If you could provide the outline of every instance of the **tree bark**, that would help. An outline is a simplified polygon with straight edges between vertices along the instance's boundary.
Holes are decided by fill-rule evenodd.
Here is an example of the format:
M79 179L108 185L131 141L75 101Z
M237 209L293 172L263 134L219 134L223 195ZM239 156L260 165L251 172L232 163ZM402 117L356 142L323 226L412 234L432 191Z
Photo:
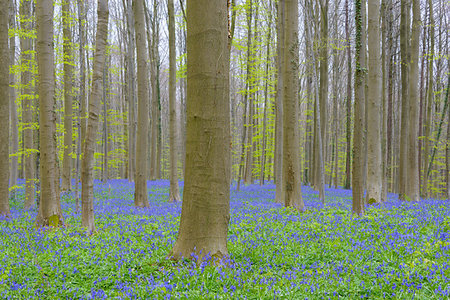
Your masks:
M148 59L146 45L145 21L143 0L133 1L133 9L135 24L134 23L137 55L138 96L138 120L136 154L136 159L139 163L136 164L135 182L135 192L134 203L136 207L149 207L147 187L147 173L146 171L148 155L147 151L148 131L148 112L149 88L147 61Z
M349 17L349 5L348 0L346 0L345 7L345 13L346 19L345 26L347 49L346 48L347 60L347 75L346 106L346 175L344 185L344 189L350 189L351 185L351 150L352 152L351 143L351 117L352 89L351 76L352 72L351 53L351 42L350 38Z
M24 208L28 209L34 206L35 200L35 160L33 136L33 98L31 71L33 67L32 56L32 42L30 38L24 35L20 38L21 56L21 63L24 69L21 74L22 96L22 124L23 146L24 156L22 162L24 166L25 184L25 199ZM31 2L28 0L23 0L20 6L20 14L22 19L21 24L23 31L28 32L31 30Z
M126 11L127 16L128 42L127 58L128 62L128 72L127 76L128 90L129 112L128 120L129 122L128 126L129 132L128 136L129 140L128 162L129 172L128 170L129 177L129 181L135 181L136 161L136 116L135 107L136 103L135 96L135 47L134 24L132 6L132 0L127 0L127 13Z
M301 192L301 177L299 157L299 152L298 111L298 88L299 84L298 80L299 64L298 50L299 48L298 25L298 0L285 0L285 25L284 48L283 56L284 56L283 72L284 76L283 81L283 164L282 168L283 172L282 179L283 185L284 203L285 207L292 207L300 211L305 210Z
M229 83L229 66L227 30L227 2L220 0L187 1L187 127L186 150L186 174L180 226L177 240L170 255L176 259L183 257L189 257L193 252L201 258L207 254L217 258L221 258L228 255L227 244L227 235L229 219L230 175L231 169Z
M92 79L92 84L90 94L89 109L86 136L83 145L83 152L84 158L82 164L82 221L81 225L87 229L90 234L96 231L94 220L93 193L93 178L94 154L96 141L96 137L99 125L100 108L101 104L101 98L103 86L102 76L105 63L106 48L107 44L109 11L107 0L99 0L97 10L98 20L96 36L96 46L94 60Z
M178 126L176 98L176 70L175 27L174 5L173 0L168 0L169 30L169 101L170 135L169 139L170 145L169 149L170 155L170 181L169 202L177 202L181 201L180 197L178 181L178 145Z
M39 208L36 220L36 226L39 227L49 226L58 227L64 224L60 202L59 193L59 186L57 186L56 148L56 120L54 108L54 60L53 37L53 0L42 0L37 2L36 9L37 37L37 48L38 82L39 104L39 124L40 152L40 182L41 192Z
M0 128L2 128L0 135L0 216L8 217L10 216L9 195L9 123L10 95L9 82L10 80L9 73L10 55L8 43L8 19L9 6L7 0L0 0Z
M72 69L73 62L72 43L71 26L70 1L63 1L62 8L63 38L64 73L64 144L63 163L62 186L62 191L69 191L71 187L72 153L73 153L73 137L72 133L73 121L73 113L72 104L73 106L72 83L73 78Z
M418 80L419 76L418 72L419 60L419 44L421 24L420 8L420 4L419 0L412 0L413 5L412 9L413 13L413 17L410 46L411 52L409 76L409 113L408 162L408 176L406 176L407 183L406 196L411 201L420 201L420 195L419 170L418 165L418 153L417 149L418 145L418 126L419 122L418 113Z

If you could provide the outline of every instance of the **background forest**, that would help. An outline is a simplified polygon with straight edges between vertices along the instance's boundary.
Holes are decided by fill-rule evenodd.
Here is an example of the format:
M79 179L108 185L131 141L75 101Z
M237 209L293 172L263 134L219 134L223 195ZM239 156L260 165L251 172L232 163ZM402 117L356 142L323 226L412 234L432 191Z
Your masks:
M450 6L445 0L136 0L61 1L43 0L0 0L0 180L0 250L0 294L13 299L20 292L29 297L94 298L127 298L294 297L439 298L450 294L450 279L448 259L450 215L450 179L449 36ZM77 229L79 221L87 231Z

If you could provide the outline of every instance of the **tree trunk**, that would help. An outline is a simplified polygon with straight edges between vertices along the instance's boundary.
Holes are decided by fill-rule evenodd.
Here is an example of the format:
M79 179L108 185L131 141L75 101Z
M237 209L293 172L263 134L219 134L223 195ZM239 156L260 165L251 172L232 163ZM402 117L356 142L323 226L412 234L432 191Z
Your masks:
M169 139L170 145L169 149L170 155L170 183L169 202L179 202L180 200L177 169L178 157L178 127L177 116L176 93L176 71L175 26L174 5L172 0L168 0L169 30L169 101L170 135Z
M135 55L134 57L135 49L135 38L134 31L135 33L134 24L132 6L132 0L127 0L127 13L128 45L127 57L128 59L128 72L127 76L128 80L128 90L129 110L129 114L128 119L129 123L128 127L129 131L129 151L128 153L129 157L128 161L129 167L129 181L135 181L136 159L136 116L135 107L136 103L135 96Z
M411 201L420 201L420 190L418 162L418 153L417 149L418 145L418 126L419 122L418 113L418 80L419 76L418 72L419 58L420 28L421 30L420 4L419 0L412 0L413 6L413 17L410 46L411 52L409 76L409 116L408 159L408 172L406 178L407 182L406 187L406 196Z
M346 106L346 175L344 185L344 189L350 189L351 185L351 150L352 152L351 143L351 116L352 90L351 77L352 79L351 47L350 33L349 22L349 5L348 0L346 0L345 5L345 13L346 17L345 26L346 37L347 49L347 75Z
M260 168L261 172L260 177L260 186L264 185L265 175L266 148L266 140L267 114L269 97L268 94L269 70L270 52L271 28L268 28L268 34L266 44L266 58L267 62L265 68L265 72L266 80L265 78L264 97L263 119L262 142ZM271 12L269 10L269 20L272 20Z
M407 188L406 184L407 180L407 169L408 163L407 158L409 123L409 118L408 77L409 61L408 52L409 42L408 44L409 37L408 30L409 24L407 8L408 7L407 0L401 0L401 13L400 36L401 67L401 97L402 99L401 104L402 108L401 113L401 122L400 145L399 180L399 195L400 199L403 199Z
M24 208L28 209L35 205L35 167L34 163L35 159L33 136L33 98L31 72L33 67L32 56L32 39L24 35L20 38L21 56L21 61L23 68L21 75L22 93L22 124L23 146L24 156L22 162L24 166L25 184L25 199ZM21 25L23 31L27 32L31 31L31 1L25 0L20 4L20 13L22 20Z
M64 1L62 5L63 40L64 71L64 148L63 161L62 184L62 191L69 191L71 187L72 153L73 153L73 137L72 133L73 121L73 111L72 107L73 103L72 84L73 77L72 70L73 61L72 44L71 26L70 1Z
M184 257L190 257L193 252L201 258L207 254L218 259L228 255L227 244L227 235L229 219L230 176L231 172L229 82L229 65L227 31L227 2L220 0L187 1L187 127L186 150L186 175L180 227L177 239L170 255L177 259Z
M53 0L42 0L37 2L36 9L37 39L38 86L39 98L39 124L40 152L40 180L41 192L39 208L36 220L36 226L39 227L49 226L58 227L64 224L60 202L59 187L56 179L57 169L55 157L56 157L56 134L54 92L54 60L53 37Z
M321 131L320 132L320 138L322 145L322 159L326 161L327 155L327 141L328 137L327 134L328 114L327 109L328 111L328 4L329 0L320 0L320 36L319 61L319 98L320 120ZM316 168L320 165L316 163Z
M134 25L135 31L137 56L138 96L138 120L136 154L136 159L139 163L136 164L135 182L135 192L134 203L136 207L149 207L147 185L147 173L146 171L148 155L147 151L148 124L148 111L149 87L147 63L148 58L147 56L145 27L144 10L144 0L133 1L133 10L135 23Z
M362 46L362 27L365 26L362 21L361 1L366 1L364 0L355 0L355 22L356 26L355 49L355 78L354 113L353 141L354 147L354 159L352 167L352 210L354 214L363 215L365 209L363 196L364 192L363 178L364 162L364 148L363 144L364 132L364 108L365 104L364 95L364 78L363 80L364 73L365 61Z
M15 80L15 75L12 71L9 75L10 80L9 84L10 112L11 142L10 150L12 157L10 157L10 177L9 184L12 189L12 197L15 198L18 175L18 159L19 145L18 122L18 118L16 101ZM15 57L16 45L15 40L16 36L14 33L9 39L10 43L9 46L10 64L13 65L15 64ZM10 1L9 8L9 28L12 29L16 27L15 22L15 16L16 12L15 7L15 1Z
M298 80L299 64L298 50L299 48L298 25L298 0L285 0L285 34L284 39L283 90L283 166L282 168L283 172L282 179L283 185L284 203L285 207L292 207L300 211L305 210L301 192L301 176L299 158L299 153L298 110L298 88L299 84Z
M92 84L90 93L89 110L86 135L83 145L83 152L84 158L82 164L82 227L85 227L89 233L95 232L93 198L93 177L94 155L97 131L98 131L102 91L103 87L103 83L102 78L105 61L108 31L108 24L109 12L107 0L99 0L97 11L98 19L96 37L96 46L94 60L92 79Z
M9 123L10 95L9 83L10 79L9 75L10 55L8 43L8 15L9 9L7 0L0 0L0 128L2 128L0 135L0 216L10 217L9 194Z
M283 102L284 82L283 78L284 52L285 21L285 0L280 0L277 4L277 78L276 101L275 105L276 109L275 132L275 155L274 159L275 165L275 175L276 191L275 202L284 204L284 200L282 180L283 150Z

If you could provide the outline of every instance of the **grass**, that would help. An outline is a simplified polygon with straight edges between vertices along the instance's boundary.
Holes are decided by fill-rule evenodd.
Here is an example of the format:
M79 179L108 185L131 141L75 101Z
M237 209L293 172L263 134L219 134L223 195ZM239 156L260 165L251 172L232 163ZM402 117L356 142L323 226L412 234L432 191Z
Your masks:
M175 242L182 204L167 204L168 181L148 182L151 208L138 210L133 207L133 185L123 180L113 180L104 185L99 182L95 183L95 220L98 233L89 238L80 227L81 215L75 211L73 195L63 196L63 207L66 227L56 230L36 230L34 226L36 211L21 211L21 189L12 205L13 221L0 221L0 299L228 299L232 298L253 299L353 299L441 299L450 296L450 205L449 201L427 200L419 203L399 202L392 194L389 201L381 205L369 207L364 217L354 217L351 213L351 195L350 191L329 189L325 206L319 203L315 192L307 187L302 188L307 211L302 214L274 203L274 185L243 187L239 193L232 188L231 213L228 241L230 256L226 264L216 267L207 263L197 264L191 261L173 262L165 258Z

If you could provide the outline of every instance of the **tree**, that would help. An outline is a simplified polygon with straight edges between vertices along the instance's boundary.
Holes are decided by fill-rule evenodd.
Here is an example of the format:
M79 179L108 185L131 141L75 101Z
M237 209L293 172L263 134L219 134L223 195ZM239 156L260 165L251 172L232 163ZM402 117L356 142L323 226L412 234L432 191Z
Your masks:
M86 135L83 145L83 152L84 158L82 164L82 221L81 225L87 229L89 233L95 232L93 200L93 176L94 154L96 141L96 137L99 125L99 120L103 82L102 78L105 59L108 31L108 26L109 12L107 0L99 0L97 10L98 20L96 36L96 41L92 80L92 84L90 94Z
M300 211L304 211L304 205L301 193L301 178L298 148L299 144L298 121L297 117L298 107L298 76L299 64L298 51L299 47L298 26L298 0L285 0L285 24L283 78L283 163L282 168L283 172L282 177L284 200L285 207L293 207Z
M134 23L138 66L137 70L138 82L138 122L137 135L136 158L139 163L136 164L135 181L135 193L134 202L136 207L149 207L147 187L147 164L146 162L148 158L148 131L149 125L148 121L149 111L148 107L149 95L149 86L147 62L148 58L146 44L144 5L143 0L133 1L133 9L135 24Z
M180 200L178 181L177 170L178 155L177 150L178 132L176 102L176 62L175 39L175 26L174 5L173 0L168 0L169 30L169 102L170 133L170 145L169 149L170 153L170 183L169 202L179 202Z
M20 39L21 55L21 62L23 69L21 76L21 84L23 88L22 93L22 105L23 109L22 116L23 127L22 131L23 137L24 163L25 187L25 201L24 208L27 209L33 207L35 200L35 166L34 162L35 158L34 152L33 129L33 104L32 73L33 66L32 45L32 38L26 34L22 34ZM31 0L25 0L20 3L21 28L24 33L30 33L32 24L31 21Z
M188 257L194 252L201 257L207 254L219 258L228 255L227 244L228 223L230 218L229 211L231 160L230 141L229 68L227 20L227 2L220 0L187 1L187 100L186 163L185 184L180 226L177 240L170 254L175 258Z
M10 216L9 197L9 120L9 109L10 105L9 101L9 63L8 28L8 14L9 8L7 0L0 0L0 128L3 128L0 134L0 216Z
M39 109L40 164L40 180L41 192L39 209L36 220L37 227L52 226L56 227L60 226L64 223L60 204L59 191L56 166L56 131L54 103L54 67L53 26L53 0L42 0L37 2L36 9L37 39L36 49L37 53L38 77Z
M71 179L72 161L73 143L72 132L73 122L72 113L73 115L72 102L72 68L73 63L72 44L71 26L70 3L68 0L64 0L62 5L63 25L63 44L64 66L64 150L63 163L62 186L62 191L67 191L71 189Z
M370 12L368 16L368 43L369 59L368 82L368 101L367 138L368 160L367 187L367 199L369 199L369 203L380 203L382 200L382 173L380 124L381 106L381 74L380 45L380 0L368 0L368 11Z
M344 189L350 189L351 183L351 150L351 114L352 92L352 85L351 80L352 76L351 47L350 33L349 24L349 5L348 0L346 0L345 5L345 30L347 47L346 51L347 57L347 72L346 101L346 175L344 183Z
M363 144L364 128L364 108L365 104L363 79L365 62L364 49L362 49L362 34L363 30L362 15L363 14L361 2L366 0L355 0L355 22L356 26L355 49L355 61L354 100L354 125L353 129L354 155L352 167L352 209L353 213L360 215L364 214L364 200L363 196L364 190L363 178L364 162L364 148Z
M408 176L406 176L406 188L405 195L412 201L420 201L420 196L419 170L418 165L418 133L419 127L418 104L418 84L419 76L418 72L419 62L419 44L421 24L420 9L420 4L419 0L412 0L413 21L412 25L410 45L411 53L409 75L409 113L408 160Z

